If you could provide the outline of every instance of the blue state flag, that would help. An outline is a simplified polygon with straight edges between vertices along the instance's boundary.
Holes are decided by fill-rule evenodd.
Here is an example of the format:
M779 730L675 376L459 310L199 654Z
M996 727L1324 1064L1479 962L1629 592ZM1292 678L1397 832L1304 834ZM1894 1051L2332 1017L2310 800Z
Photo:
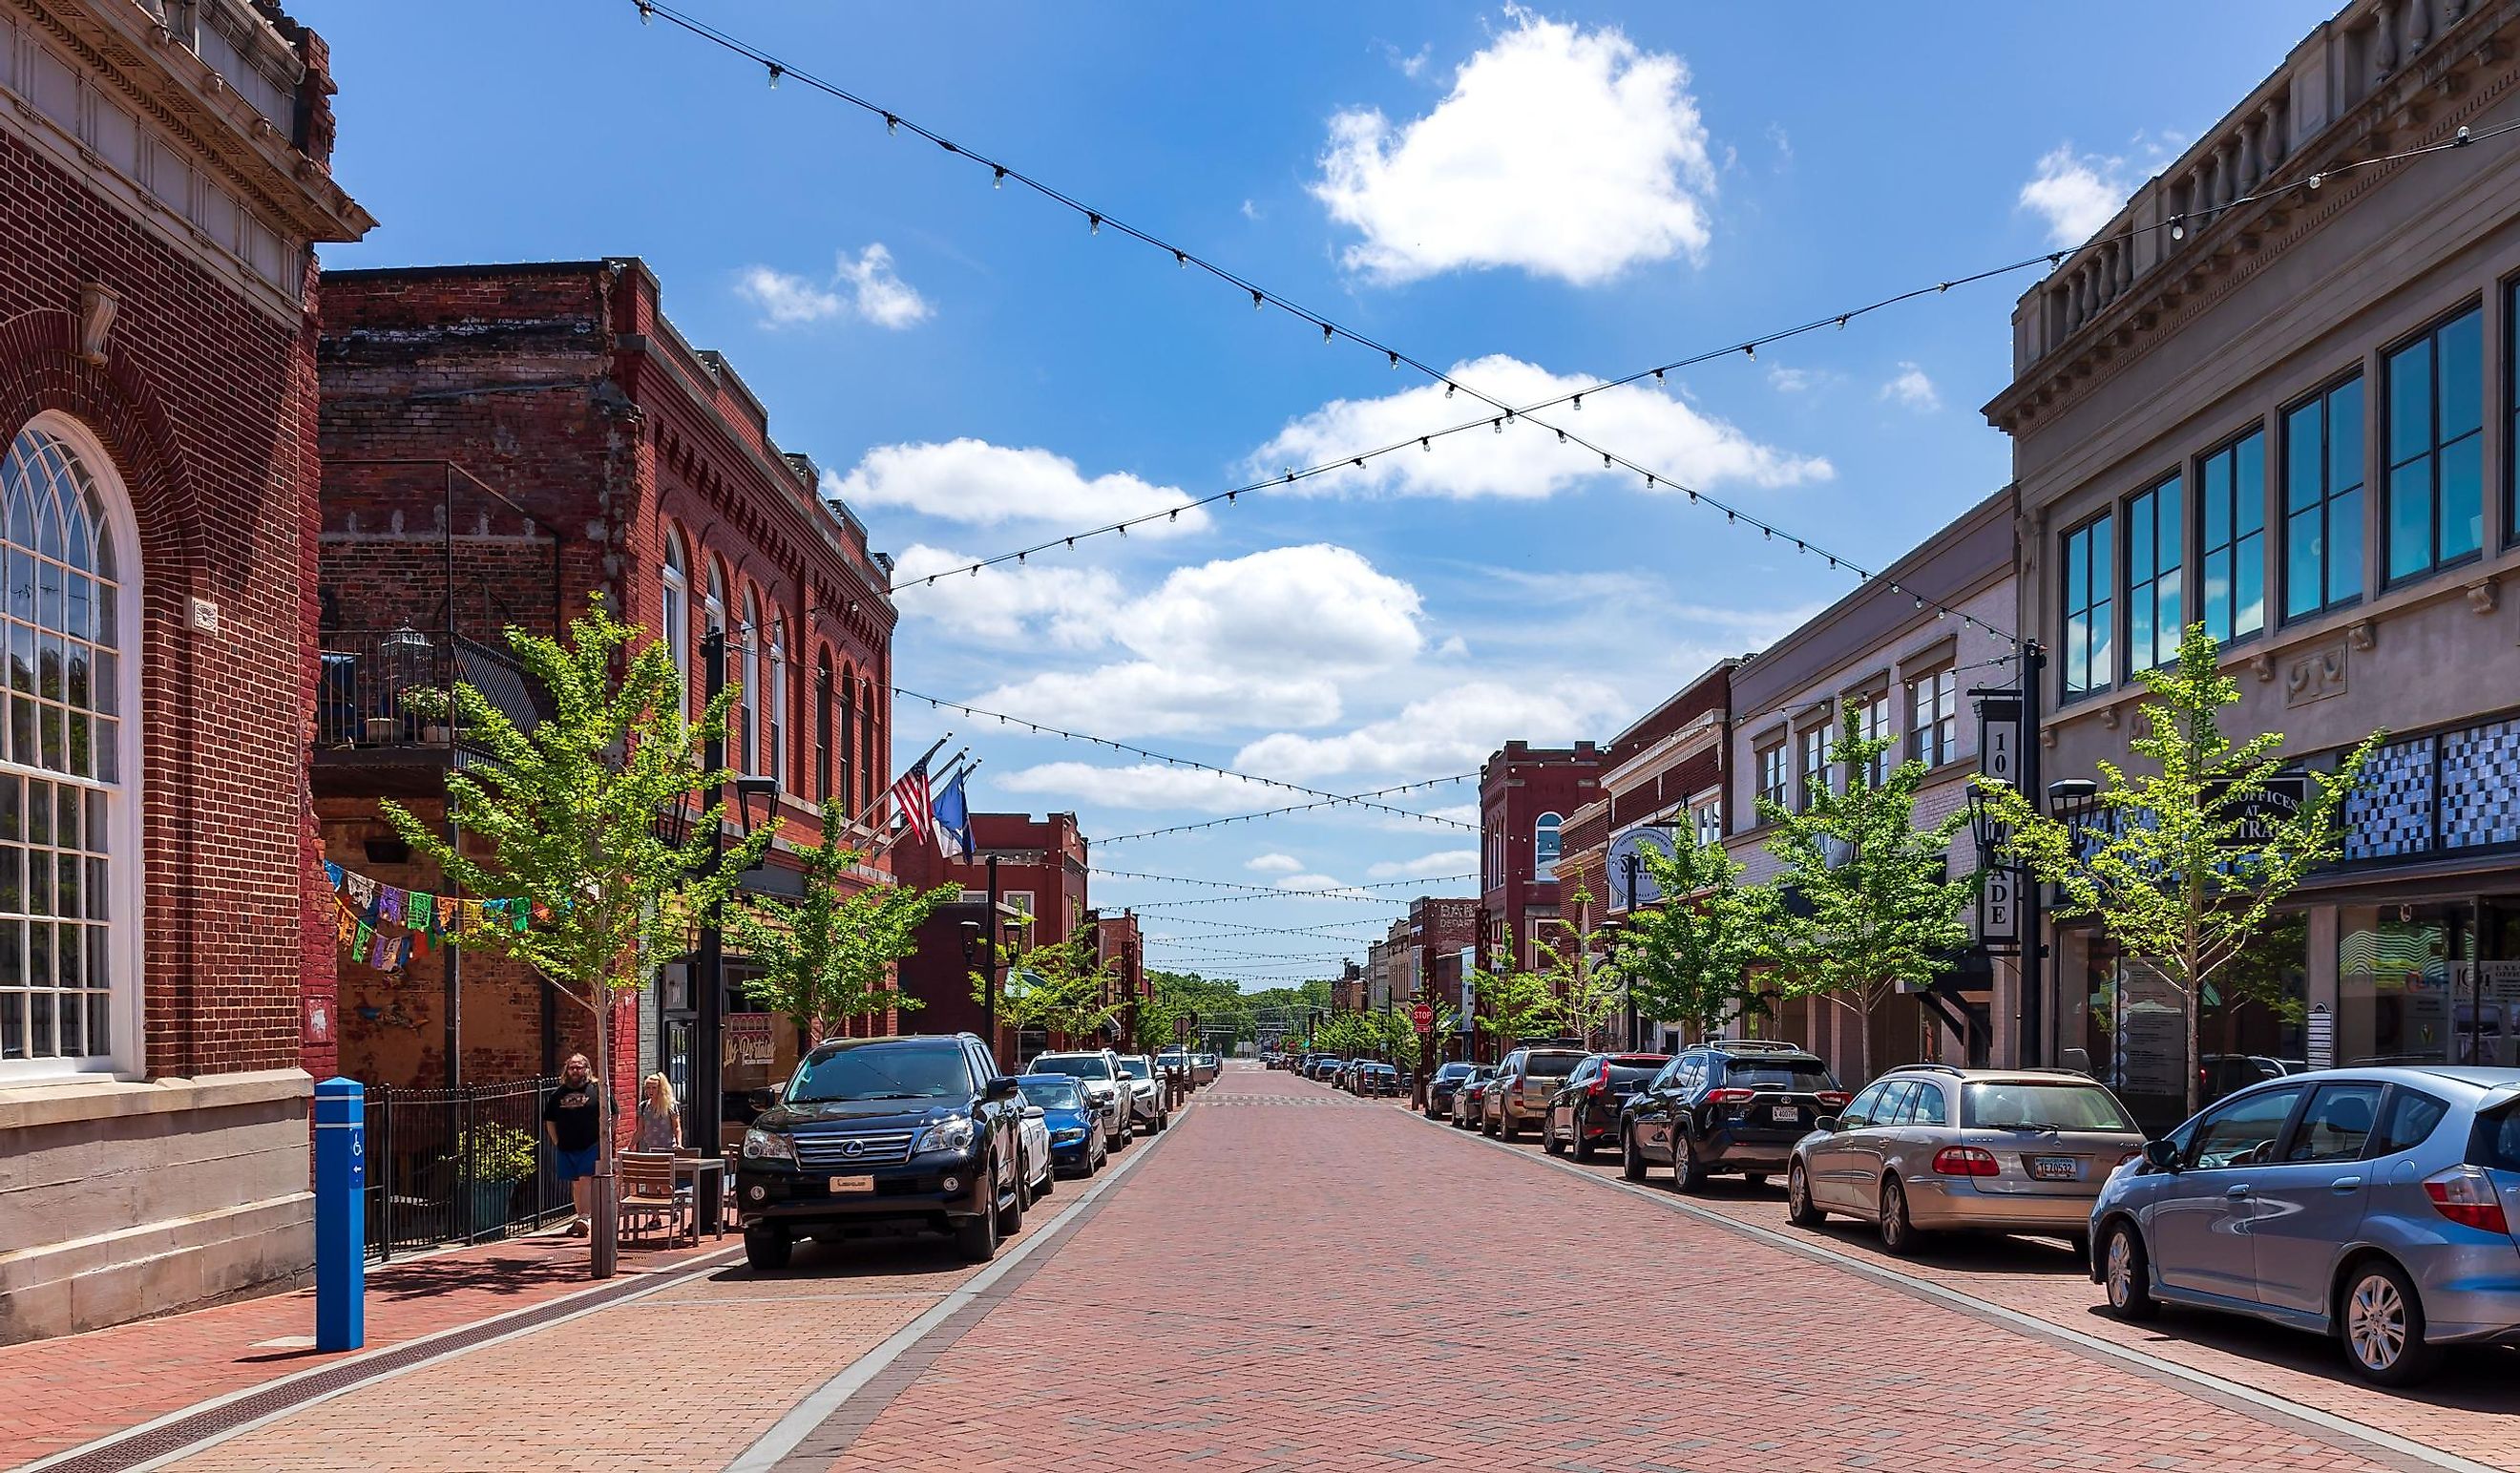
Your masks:
M933 797L930 810L932 826L939 848L947 859L968 860L973 856L973 846L965 785L966 775L958 772L947 785Z

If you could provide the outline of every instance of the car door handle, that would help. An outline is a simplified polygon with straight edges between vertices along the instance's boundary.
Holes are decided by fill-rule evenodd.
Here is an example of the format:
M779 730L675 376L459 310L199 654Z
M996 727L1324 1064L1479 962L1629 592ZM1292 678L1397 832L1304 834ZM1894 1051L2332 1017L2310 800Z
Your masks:
M2226 1193L2227 1199L2235 1201L2245 1199L2251 1196L2252 1188L2247 1184L2243 1183L2228 1186Z
M2331 1191L2339 1195L2350 1195L2359 1190L2362 1184L2362 1179L2359 1176L2347 1176L2336 1179L2331 1184Z

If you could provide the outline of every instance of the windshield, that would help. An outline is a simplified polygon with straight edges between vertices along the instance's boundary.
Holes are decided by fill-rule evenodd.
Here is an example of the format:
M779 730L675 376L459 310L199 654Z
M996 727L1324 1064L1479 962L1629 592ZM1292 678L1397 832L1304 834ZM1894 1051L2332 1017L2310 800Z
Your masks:
M1466 1077L1472 1072L1471 1066L1461 1062L1446 1063L1439 1068L1435 1077L1448 1080Z
M1107 1061L1099 1055L1046 1055L1035 1058L1027 1069L1027 1073L1061 1074L1084 1079L1106 1080L1112 1077Z
M1964 1088L1963 1125L1984 1129L2133 1132L2136 1128L2114 1096L2096 1083L1973 1083Z
M1580 1062L1586 1055L1572 1051L1535 1051L1528 1055L1524 1071L1527 1076L1548 1077L1563 1077L1569 1074L1576 1063Z
M785 1099L788 1104L896 1098L910 1099L968 1096L972 1087L964 1051L949 1040L940 1044L903 1044L864 1046L807 1057L790 1080Z
M1727 1065L1724 1076L1726 1084L1738 1087L1810 1093L1833 1089L1824 1066L1819 1060L1748 1060L1735 1058Z
M1082 1109L1083 1102L1079 1088L1069 1081L1045 1078L1024 1078L1019 1081L1019 1086L1026 1100L1045 1109Z
M1143 1080L1150 1079L1152 1074L1151 1066L1144 1057L1124 1057L1120 1062L1121 1070L1131 1078Z

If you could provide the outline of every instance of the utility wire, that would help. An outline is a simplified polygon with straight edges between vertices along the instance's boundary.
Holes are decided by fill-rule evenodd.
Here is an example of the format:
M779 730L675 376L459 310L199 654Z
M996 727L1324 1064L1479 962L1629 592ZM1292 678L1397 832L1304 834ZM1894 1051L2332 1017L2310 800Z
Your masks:
M1202 771L1255 784L1305 794L1309 797L1349 804L1386 814L1475 832L1478 826L1376 802L1370 799L1259 777L1104 737L1055 727L893 686L891 690L897 696L926 701L932 709L949 709L972 718L989 717L1004 725L1024 727L1029 733L1090 743L1176 767Z

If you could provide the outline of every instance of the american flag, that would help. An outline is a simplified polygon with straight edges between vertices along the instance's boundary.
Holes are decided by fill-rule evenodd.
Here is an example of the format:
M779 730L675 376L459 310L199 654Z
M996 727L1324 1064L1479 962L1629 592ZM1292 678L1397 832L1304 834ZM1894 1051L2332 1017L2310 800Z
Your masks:
M931 797L926 759L922 759L900 777L892 786L889 795L906 828L923 829L932 823Z

